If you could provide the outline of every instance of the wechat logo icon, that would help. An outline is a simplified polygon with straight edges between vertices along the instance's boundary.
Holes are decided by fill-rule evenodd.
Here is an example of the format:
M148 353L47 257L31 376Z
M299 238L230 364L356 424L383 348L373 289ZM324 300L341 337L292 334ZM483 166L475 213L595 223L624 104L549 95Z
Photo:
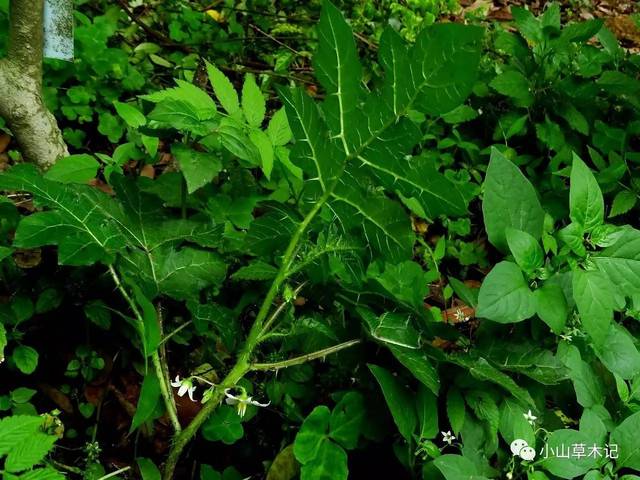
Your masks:
M524 460L528 461L532 461L535 457L536 453L534 449L528 445L528 442L522 439L515 439L510 445L511 452L514 456L518 456Z

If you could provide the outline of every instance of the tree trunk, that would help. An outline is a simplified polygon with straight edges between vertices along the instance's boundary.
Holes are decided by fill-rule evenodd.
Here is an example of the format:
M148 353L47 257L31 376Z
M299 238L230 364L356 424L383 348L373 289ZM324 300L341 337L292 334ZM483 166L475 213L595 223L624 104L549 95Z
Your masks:
M42 96L43 21L44 0L11 0L10 6L9 47L7 57L0 61L0 114L7 122L9 128L17 141L25 160L36 164L45 170L49 168L60 158L69 154L56 120L45 105Z

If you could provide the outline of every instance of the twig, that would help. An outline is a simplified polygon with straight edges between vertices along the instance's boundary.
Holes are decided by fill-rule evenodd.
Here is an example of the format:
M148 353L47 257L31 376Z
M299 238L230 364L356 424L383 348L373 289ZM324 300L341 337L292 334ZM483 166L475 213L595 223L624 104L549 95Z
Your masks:
M328 348L282 361L271 363L255 363L251 365L251 370L257 371L276 370L302 364L338 352L362 342L358 339L354 339Z
M147 25L136 16L129 6L127 0L118 0L118 3L131 19L135 23L141 27L146 33L159 40L166 46L174 47L183 51L186 53L193 53L193 49L185 45L173 42L170 38L161 32L155 30Z
M261 333L260 337L263 338L273 323L281 313L288 304L285 300L277 308L274 312L268 319L265 323ZM293 298L297 297L299 293L306 284L308 282L304 282L300 285L299 285L293 293Z
M288 45L269 34L269 33L265 32L258 27L252 24L249 24L249 27L268 38L275 42L277 44L282 46L286 48L292 52L296 55L299 55L300 53Z
M103 476L98 479L99 480L106 480L114 477L131 469L131 467L127 466Z

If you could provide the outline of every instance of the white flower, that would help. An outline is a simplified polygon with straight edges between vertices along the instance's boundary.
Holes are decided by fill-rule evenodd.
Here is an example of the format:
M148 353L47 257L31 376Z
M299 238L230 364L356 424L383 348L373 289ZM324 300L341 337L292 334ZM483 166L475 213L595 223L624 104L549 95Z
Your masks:
M459 308L457 308L455 312L455 318L457 322L466 322L470 320L469 316L466 316L464 312Z
M228 392L232 389L227 388L224 392L226 396L226 403L229 405L236 405L237 412L240 417L244 417L248 405L251 405L259 407L265 407L271 404L269 403L263 404L253 400L251 396L248 396L246 390L243 388L241 388L241 395L233 395Z
M510 472L507 472L506 476L507 480L512 480L513 476L514 475Z
M531 410L528 410L528 412L523 414L524 418L529 422L529 424L533 426L535 421L538 418L532 414Z
M443 439L443 441L451 445L452 443L456 438L451 432L452 431L448 431L446 432L441 432Z
M175 379L171 382L171 386L178 389L178 396L182 397L186 393L188 393L189 398L191 401L195 401L193 395L196 389L196 386L194 386L191 379L180 379L179 375L176 375Z

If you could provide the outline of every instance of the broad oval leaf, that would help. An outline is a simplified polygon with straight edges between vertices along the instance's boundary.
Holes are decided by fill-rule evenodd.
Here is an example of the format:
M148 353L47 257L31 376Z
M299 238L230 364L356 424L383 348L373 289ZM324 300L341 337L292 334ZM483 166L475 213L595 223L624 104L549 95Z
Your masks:
M517 166L510 161L496 149L492 149L490 161L485 180L484 188L485 192L482 207L485 226L490 242L505 254L509 250L506 238L506 228L511 227L523 231L531 235L536 240L540 238L542 233L544 220L544 212L534 188Z

